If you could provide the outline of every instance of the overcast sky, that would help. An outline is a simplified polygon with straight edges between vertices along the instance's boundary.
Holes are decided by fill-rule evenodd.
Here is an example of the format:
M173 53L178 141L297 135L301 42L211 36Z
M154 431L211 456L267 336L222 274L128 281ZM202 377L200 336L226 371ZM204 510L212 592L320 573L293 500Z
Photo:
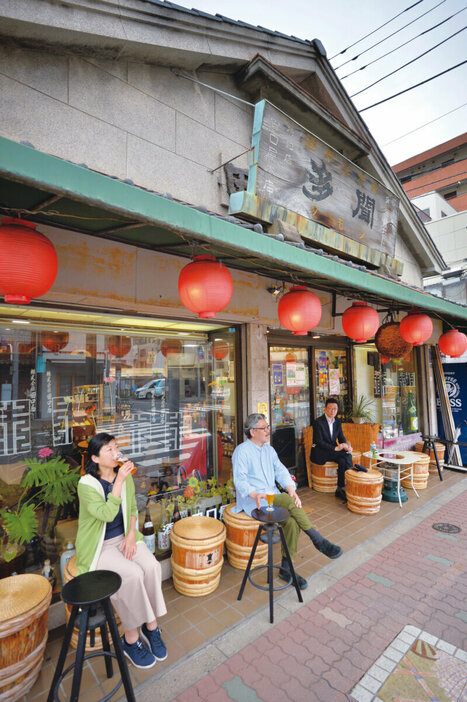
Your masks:
M218 13L305 39L320 38L330 58L413 4L418 0L329 0L323 3L312 0L235 0L179 0L178 4L212 13ZM467 120L467 104L456 110L467 101L467 63L426 84L361 114L391 165L465 132ZM350 96L464 28L467 18L464 0L422 0L417 6L405 12L385 27L330 62L340 78L388 52L460 11L455 17L363 70L342 81ZM463 31L419 60L352 99L356 107L360 110L466 60L467 31ZM340 65L433 8L426 15L353 61L337 70ZM389 144L395 139L451 111L455 111L401 139Z

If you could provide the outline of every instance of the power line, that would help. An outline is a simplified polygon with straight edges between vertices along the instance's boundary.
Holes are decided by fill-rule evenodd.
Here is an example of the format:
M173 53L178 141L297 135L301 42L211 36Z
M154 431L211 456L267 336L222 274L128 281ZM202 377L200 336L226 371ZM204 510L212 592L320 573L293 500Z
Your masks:
M414 85L395 94L366 107L359 110L360 113L367 110L384 103L415 88L416 88L429 82L436 78L441 76L467 63L467 59L429 78Z
M350 96L352 98L362 93L389 77L415 62L432 51L448 41L465 30L466 28L464 25L464 27L429 49L396 69L377 80L372 83L364 88L358 91Z
M358 68L351 72L340 78L341 81L363 70L389 55L402 48L410 43L416 39L421 37L426 34L439 27L457 15L464 11L465 11L465 7L453 14L449 17L433 26L423 31L400 45L389 51L363 66Z
M403 138L423 128L456 111L467 105L467 103L463 103L463 104L436 118L400 136L386 143L381 145L383 147L387 146L398 141Z
M346 61L339 66L335 68L336 71L348 63L357 59L361 56L385 41L420 19L431 12L445 2L447 0L443 0L433 7L413 20L392 33L361 52L354 57Z
M356 45L365 39L378 31L401 15L408 11L417 5L424 1L422 0L418 0L418 1L406 8L386 22L370 32L363 37L347 47L343 50L338 53L329 59L332 60L338 56L343 54L349 49Z

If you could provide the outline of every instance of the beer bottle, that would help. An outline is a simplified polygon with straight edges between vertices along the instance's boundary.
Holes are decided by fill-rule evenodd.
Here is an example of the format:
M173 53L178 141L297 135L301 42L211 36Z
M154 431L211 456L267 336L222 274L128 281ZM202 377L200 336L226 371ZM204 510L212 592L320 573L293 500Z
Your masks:
M146 510L144 523L142 532L144 541L146 545L152 554L155 554L155 533L153 524L151 519L149 507L149 499L146 505Z
M179 520L181 519L181 517L177 499L175 499L175 501L173 513L173 521L174 523Z
M407 416L409 428L409 433L413 433L418 431L418 421L417 410L415 404L413 400L412 392L408 392L407 411Z

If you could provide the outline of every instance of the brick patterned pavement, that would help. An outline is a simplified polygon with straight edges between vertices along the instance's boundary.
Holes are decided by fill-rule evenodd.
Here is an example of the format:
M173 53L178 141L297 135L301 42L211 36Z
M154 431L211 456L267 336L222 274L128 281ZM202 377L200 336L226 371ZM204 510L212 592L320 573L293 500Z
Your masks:
M237 652L175 698L174 702L318 702L342 702L351 700L350 691L403 628L410 624L467 651L467 490L458 496L320 594L251 643ZM447 522L461 527L460 533L448 534L435 531L431 526L438 522Z

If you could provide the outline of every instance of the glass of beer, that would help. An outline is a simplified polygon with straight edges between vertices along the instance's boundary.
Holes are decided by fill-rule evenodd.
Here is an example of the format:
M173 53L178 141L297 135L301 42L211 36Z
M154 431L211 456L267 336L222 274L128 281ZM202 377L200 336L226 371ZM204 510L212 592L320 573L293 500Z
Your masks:
M119 449L118 448L113 457L116 463L119 467L128 460L129 460L127 456ZM137 472L136 466L131 472L132 476L133 475Z
M267 492L266 495L266 497L268 505L266 508L266 511L273 511L274 509L273 505L274 497L274 493L272 492Z

